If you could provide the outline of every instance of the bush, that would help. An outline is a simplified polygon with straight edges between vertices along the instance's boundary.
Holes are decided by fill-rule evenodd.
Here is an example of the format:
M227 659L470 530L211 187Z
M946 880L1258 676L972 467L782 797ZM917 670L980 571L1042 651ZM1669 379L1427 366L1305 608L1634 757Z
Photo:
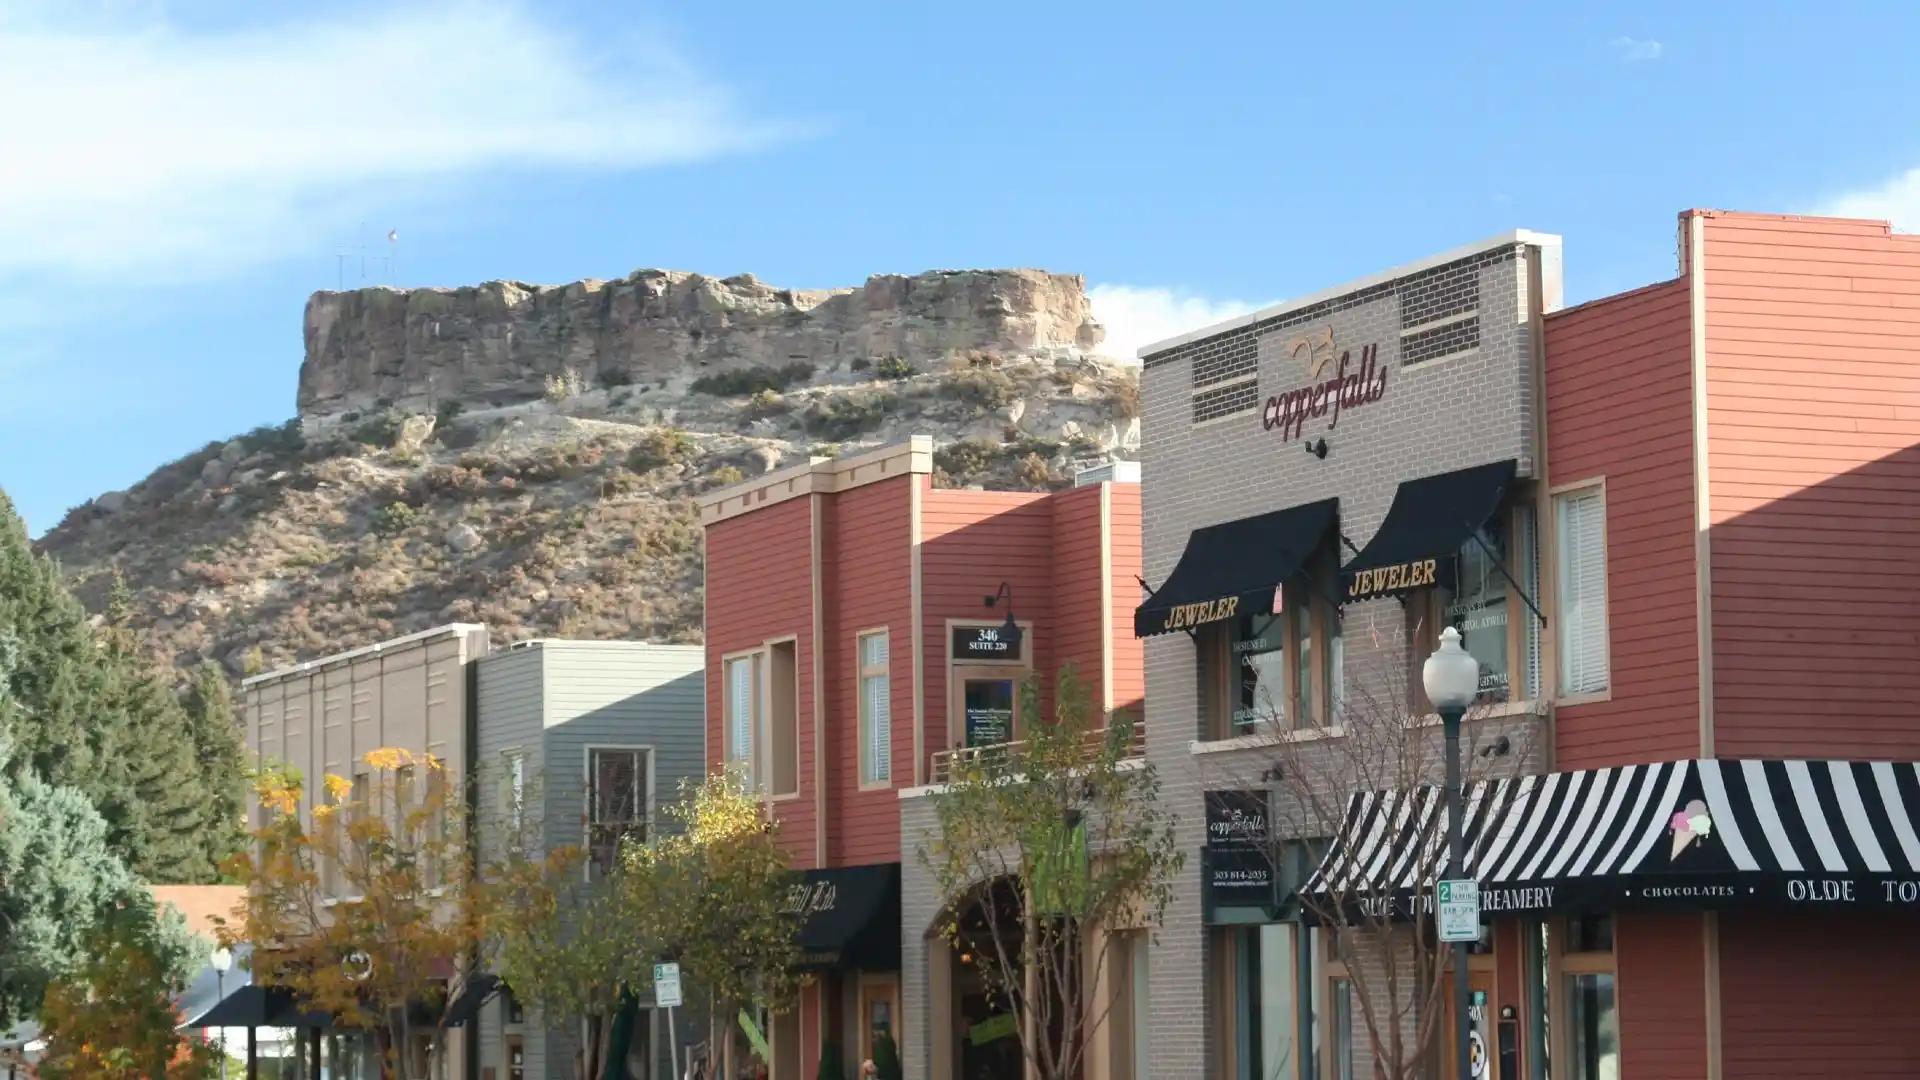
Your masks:
M768 389L756 391L750 396L745 409L745 414L749 420L757 420L782 414L787 411L786 401L779 392Z
M713 471L708 478L708 488L711 490L725 487L740 483L745 479L745 474L737 466L727 465Z
M393 502L385 505L376 510L372 517L372 528L377 534L391 536L405 531L412 527L419 519L419 512L413 507L403 502Z
M290 455L300 452L306 445L299 418L293 418L279 425L262 425L242 436L241 441L248 452L265 452L277 455Z
M984 410L997 409L1010 403L1018 395L1013 380L999 369L982 367L969 369L954 373L945 380L945 393Z
M392 446L399 436L406 419L405 414L393 409L386 409L361 422L349 435L352 440L363 445L383 448Z
M825 1040L822 1045L816 1080L847 1080L846 1069L838 1043L832 1040Z
M875 1035L873 1049L873 1059L879 1080L902 1080L903 1072L902 1066L894 1040L890 1034L883 1031Z
M806 417L805 428L810 434L833 441L844 441L880 427L899 406L899 398L892 394L851 394L830 399L820 408Z
M1015 474L1017 480L1026 487L1038 490L1047 490L1054 486L1056 477L1049 463L1037 453L1030 452L1021 459L1016 467Z
M631 373L623 368L602 368L598 374L598 381L603 388L619 388L631 385L633 381Z
M438 403L436 410L436 428L446 425L464 412L464 403L456 399L448 399Z
M981 439L964 439L938 449L934 452L933 461L935 466L956 479L968 477L988 469L1000 451L1000 447L996 444Z
M1130 420L1140 416L1140 391L1137 379L1128 379L1114 384L1109 396L1109 403L1116 416L1123 420Z
M777 368L759 365L719 372L696 379L689 387L692 392L718 396L737 396L753 394L763 390L782 391L793 385L811 380L815 373L815 366L805 361L796 361Z
M692 456L696 449L693 438L680 428L656 428L643 435L630 449L626 463L628 468L636 472L646 472L671 464L683 462Z
M863 357L856 357L849 363L849 369L854 372L861 372L869 370L872 366L872 362L869 358Z
M873 371L879 378L894 380L905 380L916 372L911 362L900 356L890 354L873 362Z
M569 369L562 372L547 376L543 397L550 403L558 403L579 395L584 391L584 383L578 372Z

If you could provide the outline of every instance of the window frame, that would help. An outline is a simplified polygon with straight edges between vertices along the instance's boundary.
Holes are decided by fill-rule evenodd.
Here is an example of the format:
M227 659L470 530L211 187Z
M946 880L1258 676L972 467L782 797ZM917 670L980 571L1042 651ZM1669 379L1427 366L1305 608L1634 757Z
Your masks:
M657 753L654 744L622 743L588 743L581 746L583 770L582 805L581 817L583 842L587 857L583 871L588 881L592 881L596 862L594 836L595 826L606 824L595 820L597 805L594 778L595 754L601 752L632 752L644 755L644 774L636 770L637 781L644 775L645 805L637 807L643 843L653 828L658 794L656 781Z
M1345 673L1332 670L1332 629L1344 621L1335 592L1339 563L1336 540L1322 545L1309 562L1309 571L1281 582L1282 612L1267 616L1280 619L1286 691L1278 725L1270 717L1257 721L1245 730L1235 730L1233 719L1238 692L1238 669L1232 644L1239 619L1259 616L1239 616L1203 627L1196 641L1200 670L1201 742L1209 742L1292 733L1333 732L1342 728L1339 711ZM1301 642L1294 614L1304 605L1308 611L1309 675L1309 717L1299 717ZM1315 581L1324 583L1326 588L1315 589Z
M1551 656L1542 660L1542 679L1551 679L1555 704L1574 705L1611 701L1614 686L1610 610L1610 573L1611 561L1606 477L1602 475L1553 486L1547 492L1547 514L1552 520L1543 528L1536 524L1536 537L1550 537L1550 545L1542 553L1543 577L1551 578L1551 606L1554 622L1553 633L1544 637L1550 640ZM1599 609L1599 631L1607 669L1606 686L1598 691L1568 692L1561 676L1565 650L1562 636L1569 625L1564 608L1563 556L1567 553L1566 537L1562 534L1562 500L1596 492L1600 500L1599 537L1602 565L1603 592Z
M895 746L892 736L894 726L891 667L894 654L891 645L891 633L888 624L856 631L853 636L857 725L857 789L861 791L889 789L893 786L893 771L892 762ZM885 762L886 776L873 777L868 776L868 765L873 743L867 689L868 679L885 678L888 707L888 754ZM866 640L876 637L885 639L886 662L868 666L864 661Z
M1620 986L1617 961L1619 922L1610 912L1613 942L1611 950L1568 952L1567 914L1560 914L1545 920L1548 939L1549 978L1549 1062L1562 1062L1565 1075L1571 1075L1571 1005L1568 992L1569 976L1603 974L1612 976L1614 981L1614 1008L1619 1052L1624 1059L1625 1032L1618 1028L1620 1005Z
M966 747L964 688L967 679L1011 679L1014 684L1012 741L1020 741L1027 721L1022 704L1022 684L1035 668L1033 625L1029 620L1014 620L1021 633L1021 657L1016 660L955 659L952 654L953 630L959 629L1000 627L1005 619L946 619L941 647L944 658L947 683L947 745L955 750Z
M1529 480L1518 479L1490 521L1504 544L1505 602L1508 617L1505 648L1509 683L1506 702L1476 702L1475 708L1510 710L1547 700L1547 692L1530 677L1528 647L1532 634L1528 622L1538 620L1520 585L1533 571L1522 559L1537 560L1544 566L1547 558L1536 497L1529 489ZM1422 686L1420 666L1438 647L1440 629L1445 626L1449 595L1436 585L1422 588L1411 596L1407 611L1418 616L1407 625L1408 684L1417 715L1434 713ZM1546 683L1551 662L1549 634L1539 635L1541 682ZM1533 582L1535 602L1546 608L1550 601L1543 596L1545 573ZM1522 513L1532 517L1532 537L1523 537L1521 527Z
M800 690L803 684L797 633L770 638L750 648L722 654L720 664L722 763L729 766L745 760L748 788L766 803L798 800L804 785L800 767L801 729ZM792 645L794 661L793 712L793 790L776 792L773 735L774 713L773 650L784 645ZM752 671L751 714L749 721L752 743L746 759L735 756L733 741L733 686L730 669L734 663L749 663Z
M880 974L861 972L857 979L855 1000L857 1013L856 1022L860 1061L870 1059L873 1052L873 1032L870 1022L869 1002L882 999L888 1003L893 1029L892 1033L896 1049L902 1046L904 1028L901 1007L902 998L900 977L896 974Z

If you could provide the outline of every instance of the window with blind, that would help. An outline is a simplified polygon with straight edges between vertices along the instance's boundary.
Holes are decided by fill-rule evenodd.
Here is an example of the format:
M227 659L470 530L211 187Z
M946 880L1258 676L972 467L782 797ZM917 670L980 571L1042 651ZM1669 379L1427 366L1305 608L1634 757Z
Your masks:
M860 780L862 785L886 784L891 781L891 727L889 655L889 635L885 630L858 635L857 641L859 662Z
M725 745L727 763L744 771L749 787L758 789L761 771L756 767L755 750L759 705L759 656L755 654L724 661L725 716L726 720Z
M1559 663L1559 693L1562 697L1602 693L1610 687L1608 627L1607 622L1605 510L1604 487L1596 485L1554 496L1558 548L1557 567L1557 615Z

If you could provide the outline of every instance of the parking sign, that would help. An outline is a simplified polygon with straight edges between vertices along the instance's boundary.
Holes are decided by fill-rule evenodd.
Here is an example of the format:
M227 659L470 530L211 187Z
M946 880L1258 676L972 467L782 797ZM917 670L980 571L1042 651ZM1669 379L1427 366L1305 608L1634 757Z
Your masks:
M1437 882L1435 908L1440 940L1444 942L1476 942L1481 935L1479 886L1476 879L1447 879Z

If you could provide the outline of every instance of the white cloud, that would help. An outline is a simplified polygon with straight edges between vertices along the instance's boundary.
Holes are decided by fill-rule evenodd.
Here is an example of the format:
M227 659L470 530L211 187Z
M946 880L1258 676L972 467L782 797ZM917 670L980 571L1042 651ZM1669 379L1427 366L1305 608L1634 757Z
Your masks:
M1890 220L1895 229L1908 232L1920 232L1920 166L1890 178L1880 184L1845 193L1829 200L1814 212L1822 215Z
M1098 352L1128 362L1136 361L1138 348L1244 314L1271 303L1209 298L1175 288L1101 284L1088 289L1094 315L1105 326L1106 338Z
M463 175L520 168L627 170L685 162L746 150L801 133L801 128L746 117L724 89L658 43L623 35L590 42L571 36L512 0L441 0L215 33L189 32L155 17L124 14L0 16L0 276L97 277L163 270L169 276L217 277L274 259L323 252L372 208L430 204Z
M1661 41L1649 39L1638 39L1628 36L1620 36L1613 39L1610 44L1620 58L1627 62L1649 62L1659 60L1664 52L1664 46Z

